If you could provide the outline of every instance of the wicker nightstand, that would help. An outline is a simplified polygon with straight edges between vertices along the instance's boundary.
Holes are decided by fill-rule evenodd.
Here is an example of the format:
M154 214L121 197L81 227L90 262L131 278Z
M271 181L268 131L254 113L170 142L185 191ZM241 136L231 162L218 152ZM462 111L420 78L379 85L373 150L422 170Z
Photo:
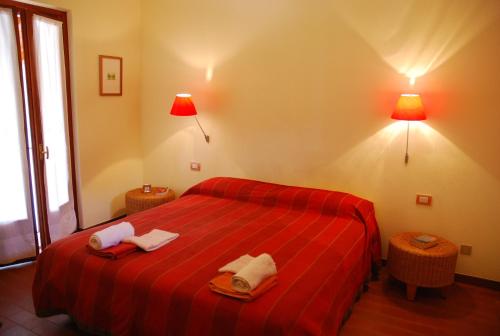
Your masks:
M397 279L406 283L407 295L408 300L414 300L417 287L445 287L451 285L454 281L454 275L458 252L456 245L445 239L435 236L438 240L438 245L425 250L415 247L410 244L411 239L425 233L417 232L405 232L393 236L390 240L387 260L389 273Z
M139 188L128 191L125 196L126 204L126 211L128 215L151 208L165 203L171 201L175 199L175 195L174 191L168 188L153 187L151 192L147 193L143 192L142 188Z

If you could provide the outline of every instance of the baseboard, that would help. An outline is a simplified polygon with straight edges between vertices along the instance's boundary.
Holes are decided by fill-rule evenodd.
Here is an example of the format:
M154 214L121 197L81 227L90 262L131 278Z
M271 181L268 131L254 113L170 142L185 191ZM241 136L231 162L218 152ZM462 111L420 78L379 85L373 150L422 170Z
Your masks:
M0 270L5 269L12 267L18 266L18 265L35 261L36 259L36 257L27 257L29 258L24 258L10 263L4 264L0 264Z
M473 276L456 273L455 274L455 281L474 285L498 291L500 291L500 282L498 281L487 279L477 277ZM388 264L386 259L382 259L382 264L384 267Z
M76 232L83 231L87 229L93 228L102 225L107 224L114 221L121 219L127 216L128 215L125 214L118 216L114 218L108 220L95 225L87 228L78 228L76 231Z
M470 284L499 291L500 291L500 282L498 281L487 279L456 273L455 276L455 280L459 282Z

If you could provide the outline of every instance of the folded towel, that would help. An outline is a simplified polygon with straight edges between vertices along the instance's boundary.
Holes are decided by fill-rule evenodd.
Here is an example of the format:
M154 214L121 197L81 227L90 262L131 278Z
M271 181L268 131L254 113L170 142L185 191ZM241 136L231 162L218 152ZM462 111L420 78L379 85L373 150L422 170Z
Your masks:
M124 238L134 235L135 231L133 226L128 222L124 222L117 224L96 232L90 236L89 241L89 245L96 250L99 250L119 244Z
M256 288L254 290L250 291L241 292L233 289L231 284L232 280L233 273L226 272L217 276L211 280L209 284L209 288L213 291L227 296L239 299L245 301L252 301L259 297L270 289L277 284L277 278L275 275L267 278Z
M246 254L233 261L230 262L217 270L220 272L229 272L236 273L238 272L251 261L255 258L247 254Z
M136 245L145 251L153 251L161 247L175 239L180 235L177 233L173 233L166 231L155 229L144 235L140 236L134 236L128 237L123 240L124 242L128 242Z
M232 285L233 289L242 292L249 292L257 288L262 281L269 277L277 274L277 270L274 261L270 255L265 252L252 260L238 272L232 276Z
M128 255L134 252L138 249L136 245L129 243L120 243L120 244L100 250L96 250L88 245L87 246L87 250L92 254L101 257L112 259L119 259Z

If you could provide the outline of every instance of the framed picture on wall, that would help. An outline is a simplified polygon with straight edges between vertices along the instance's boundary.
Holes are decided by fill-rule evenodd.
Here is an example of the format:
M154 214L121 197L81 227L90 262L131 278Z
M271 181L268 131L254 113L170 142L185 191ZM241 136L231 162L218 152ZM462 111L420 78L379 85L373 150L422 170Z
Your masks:
M123 71L122 58L120 57L99 55L99 90L101 96L122 96L122 77Z

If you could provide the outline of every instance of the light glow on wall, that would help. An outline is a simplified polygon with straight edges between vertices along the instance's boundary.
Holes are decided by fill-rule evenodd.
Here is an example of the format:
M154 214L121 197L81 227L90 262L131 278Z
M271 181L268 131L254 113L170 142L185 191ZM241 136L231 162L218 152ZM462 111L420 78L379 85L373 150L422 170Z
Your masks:
M334 2L334 9L366 42L370 44L383 60L397 71L411 79L416 79L437 68L455 54L490 23L500 16L497 9L495 1L482 0L478 1L422 1L418 0L394 1L339 0Z
M208 82L212 81L214 68L226 62L240 52L247 45L266 32L270 26L279 25L283 15L277 15L284 13L283 8L289 5L287 1L263 2L252 2L230 1L208 2L203 1L196 4L196 11L193 11L192 3L184 2L161 3L162 9L149 14L149 20L156 28L147 33L154 35L159 31L168 33L155 36L159 44L173 52L181 61L193 68L203 71L204 79ZM171 16L168 20L164 20L164 12L176 12L176 16ZM234 29L235 24L243 24L246 29ZM227 13L221 20L220 13ZM197 22L196 26L192 24L193 20Z
M213 66L208 66L206 70L205 77L206 81L209 82L212 80L213 76Z

